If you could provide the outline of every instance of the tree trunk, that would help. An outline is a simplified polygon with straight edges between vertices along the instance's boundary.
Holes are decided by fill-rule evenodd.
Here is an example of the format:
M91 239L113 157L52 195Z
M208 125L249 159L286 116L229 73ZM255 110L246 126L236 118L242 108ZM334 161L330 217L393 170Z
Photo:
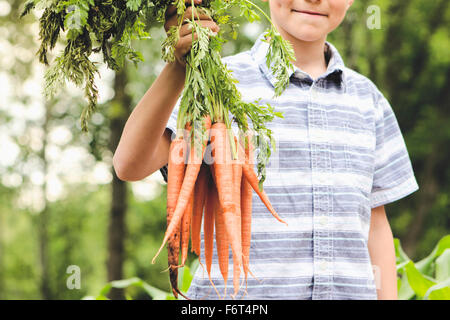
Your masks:
M48 132L49 130L50 110L52 103L46 104L45 115L45 121L43 127L44 132L43 145L42 149L39 155L43 164L44 183L42 189L44 200L44 207L38 217L38 233L39 253L39 257L41 272L40 286L41 298L44 300L48 300L52 299L51 289L50 288L49 265L48 242L48 222L49 208L47 204L47 187L48 165L46 159L46 151Z
M108 245L109 255L107 265L108 277L108 281L123 279L124 247L124 243L126 232L126 224L125 219L127 208L127 184L116 176L114 169L112 169L113 181L112 181L110 218L108 234ZM127 82L126 67L116 73L114 84L115 95L111 106L120 108L121 112L115 114L110 121L110 130L111 134L109 144L109 148L113 154L117 147L122 131L130 112L131 97L125 91L125 87ZM124 299L123 290L113 288L108 297L113 300Z

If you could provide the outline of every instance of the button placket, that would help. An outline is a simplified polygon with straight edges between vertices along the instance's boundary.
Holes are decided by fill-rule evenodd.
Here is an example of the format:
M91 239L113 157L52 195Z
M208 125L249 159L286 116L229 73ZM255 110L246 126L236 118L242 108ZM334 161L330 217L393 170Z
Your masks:
M346 142L344 144L344 151L345 161L346 169L348 172L351 168L349 152L349 149ZM345 132L348 133L350 132L348 122L345 122Z
M332 246L330 230L328 223L331 205L330 190L330 181L326 178L331 171L331 162L330 147L322 133L327 129L327 118L326 111L315 103L320 95L315 82L310 89L310 98L308 106L308 115L310 139L312 177L313 207L313 254L314 272L313 299L331 299L332 265Z

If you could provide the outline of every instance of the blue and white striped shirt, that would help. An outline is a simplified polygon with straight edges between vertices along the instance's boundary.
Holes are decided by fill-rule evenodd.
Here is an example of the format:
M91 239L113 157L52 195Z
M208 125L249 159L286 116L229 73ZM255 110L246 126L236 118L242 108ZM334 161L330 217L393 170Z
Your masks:
M275 78L266 65L265 57L268 46L261 34L251 49L222 59L239 83L236 84L245 102L252 102L262 97L260 104L270 103L278 111L283 112L284 118L275 118L268 126L273 132L277 145L268 166L264 189L277 213L287 222L288 227L273 218L257 195L253 192L252 233L250 256L250 269L258 280L249 276L246 299L377 299L374 271L368 249L368 243L371 209L405 197L418 189L408 152L397 121L389 102L369 79L345 66L336 48L327 42L331 55L326 72L315 80L297 67L292 73L290 84L280 97L273 99ZM205 271L199 266L187 295L193 299L218 299ZM223 294L224 284L218 266L217 256L214 248L212 278L219 292ZM167 124L168 128L175 132L180 97ZM232 293L232 257L230 249L230 267L227 293ZM204 261L203 233L200 260ZM236 299L242 297L242 289Z

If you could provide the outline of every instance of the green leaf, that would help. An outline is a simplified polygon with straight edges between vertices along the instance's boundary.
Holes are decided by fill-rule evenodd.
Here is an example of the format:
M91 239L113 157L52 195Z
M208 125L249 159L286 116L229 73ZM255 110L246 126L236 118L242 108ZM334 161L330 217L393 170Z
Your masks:
M397 264L401 262L409 261L410 259L407 255L403 250L401 246L400 241L398 238L394 238L394 243L396 256L397 260Z
M80 5L74 4L67 7L67 14L64 21L64 25L67 30L69 30L67 35L68 39L75 39L78 35L82 34L82 28L86 25L88 17L89 6L87 3L84 7L83 2L80 2Z
M424 299L437 300L450 300L450 278L448 278L448 279L429 288L426 293L424 297Z
M189 288L193 278L193 276L190 271L190 268L187 266L185 266L183 273L183 279L181 289L182 291L187 292Z
M141 4L141 1L143 0L128 0L126 4L127 8L133 11L137 11L139 8Z
M450 278L450 249L447 249L436 259L435 264L435 277L438 282L440 282Z
M148 295L154 300L166 300L166 297L171 294L167 292L161 290L157 288L152 286L145 282L144 283L143 281L141 286Z
M406 274L403 274L400 279L398 279L400 286L399 284L398 291L398 299L401 300L409 300L413 298L415 294L414 290L413 290L409 284Z
M260 17L255 11L251 9L252 5L244 1L240 1L239 3L240 11L240 16L244 16L249 22L260 21Z
M408 280L408 282L418 297L423 298L429 288L436 284L436 282L429 279L422 274L421 274L412 261L411 261L405 265L405 269Z
M112 281L106 284L102 289L99 294L96 298L98 300L104 300L111 289L112 288L118 288L122 289L127 288L131 286L135 286L142 289L154 300L165 300L167 295L169 295L169 293L161 290L157 288L150 285L141 279L137 277L131 277L133 278ZM127 299L131 299L132 297L125 293Z
M433 271L432 264L435 259L436 258L442 254L446 249L450 248L450 235L447 235L440 239L440 240L433 250L428 256L416 263L416 266L419 271L426 275L431 276L433 275Z
M191 274L194 275L196 271L200 264L199 261L199 259L195 259L191 264L190 269Z
M397 263L396 270L397 268L397 272L399 272L403 274L404 267L411 261L409 260L407 261L402 262L398 264Z
M99 294L99 296L106 296L108 294L112 287L111 283L107 283L101 290Z
M191 275L190 269L186 264L185 266L179 269L178 276L178 283L182 285L180 285L180 290L185 293L186 292L188 291L190 284L193 278L192 273Z
M20 15L20 18L24 17L26 15L35 7L36 1L34 0L27 0L24 5L24 9L22 11Z
M115 280L110 282L111 286L115 288L119 288L122 289L130 286L137 285L139 286L142 282L142 280L136 277L134 277L132 278L120 280Z
M54 0L42 0L38 1L34 1L36 4L36 8L37 10L41 10L46 9L50 7L54 4Z

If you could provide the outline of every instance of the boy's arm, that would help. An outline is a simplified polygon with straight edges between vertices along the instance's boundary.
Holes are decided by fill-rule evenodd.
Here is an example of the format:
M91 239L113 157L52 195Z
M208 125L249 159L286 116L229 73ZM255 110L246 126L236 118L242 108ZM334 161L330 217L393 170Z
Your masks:
M119 143L113 158L113 166L119 179L127 181L139 181L163 166L168 162L170 143L170 130L165 129L168 120L184 87L186 72L186 63L184 57L190 50L192 46L192 31L184 18L195 16L195 20L203 27L207 27L216 32L220 29L213 19L206 14L188 6L183 17L184 22L179 30L179 39L175 47L174 54L176 58L174 62L166 64L161 73L139 102L132 112L126 123ZM175 5L170 5L166 12L166 20L164 27L167 34L172 26L178 25L178 17ZM185 0L186 5L190 5L192 0ZM200 4L202 0L195 0L196 4ZM198 35L194 33L194 39Z
M369 234L368 247L372 264L374 269L375 281L377 285L378 300L397 300L397 283L396 260L393 236L386 214L384 205L373 208L371 214L371 218Z
M114 154L113 161L114 168L118 177L122 180L131 181L141 180L167 163L170 143L170 132L164 129L179 96L183 90L185 78L185 69L181 68L177 62L172 63L167 63L163 70L133 110L124 127L120 141Z

